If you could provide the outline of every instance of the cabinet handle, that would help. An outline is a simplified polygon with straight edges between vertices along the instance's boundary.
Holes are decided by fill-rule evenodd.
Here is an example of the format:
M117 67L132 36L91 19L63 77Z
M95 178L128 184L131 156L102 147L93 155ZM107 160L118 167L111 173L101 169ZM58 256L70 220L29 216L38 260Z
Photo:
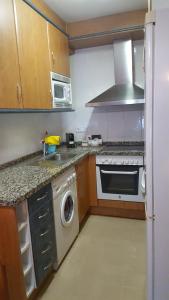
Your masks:
M55 59L53 51L51 52L52 60L52 64L55 65Z
M44 269L44 271L50 268L53 264L54 263L50 263L42 269Z
M51 248L51 245L49 245L46 249L41 252L42 255L46 254Z
M47 216L49 212L49 208L46 213L37 217L39 218L37 219L41 219Z
M17 83L17 98L19 105L21 102L21 88L19 83Z
M40 201L46 198L47 194L46 192L42 197L37 198L36 201Z
M42 237L49 233L49 229L44 232L40 234L40 237Z

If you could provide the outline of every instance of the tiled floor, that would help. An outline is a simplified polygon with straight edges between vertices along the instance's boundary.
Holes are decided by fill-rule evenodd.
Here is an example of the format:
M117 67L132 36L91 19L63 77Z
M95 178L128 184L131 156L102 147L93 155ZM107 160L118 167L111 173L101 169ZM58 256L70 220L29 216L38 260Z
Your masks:
M146 300L145 291L146 274L145 267L146 259L145 254L146 242L145 221L140 221L116 218L93 216L91 215L68 255L46 291L38 300Z

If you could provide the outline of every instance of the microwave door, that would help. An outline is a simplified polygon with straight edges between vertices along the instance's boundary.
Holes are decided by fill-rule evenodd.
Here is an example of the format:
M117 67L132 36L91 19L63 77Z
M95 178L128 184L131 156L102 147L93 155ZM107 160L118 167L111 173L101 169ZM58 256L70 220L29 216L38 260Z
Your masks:
M53 85L53 90L54 100L61 103L65 103L67 98L66 93L67 93L66 90L65 84L60 82L58 83L54 82Z

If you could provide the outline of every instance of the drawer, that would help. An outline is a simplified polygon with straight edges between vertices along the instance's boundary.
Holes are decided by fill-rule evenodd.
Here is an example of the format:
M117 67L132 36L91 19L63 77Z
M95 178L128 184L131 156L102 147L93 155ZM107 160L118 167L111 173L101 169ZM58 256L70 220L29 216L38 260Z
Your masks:
M42 234L41 231L39 231L34 235L32 236L32 240L35 247L36 251L39 257L40 254L41 255L42 252L48 252L44 250L50 248L53 244L55 247L55 234L53 228L51 228L50 226L45 229L44 230Z
M45 201L52 201L52 191L51 184L49 184L37 192L32 195L28 200L28 202L29 214L31 215L43 205L47 202Z
M37 286L39 286L39 285L47 275L52 269L54 264L56 260L56 256L52 248L50 251L39 258L38 258L37 262L35 259L35 270Z
M40 228L45 226L45 224L49 223L50 225L51 221L53 224L53 206L52 202L47 201L44 206L41 206L37 212L30 217L30 222L31 232L32 234Z

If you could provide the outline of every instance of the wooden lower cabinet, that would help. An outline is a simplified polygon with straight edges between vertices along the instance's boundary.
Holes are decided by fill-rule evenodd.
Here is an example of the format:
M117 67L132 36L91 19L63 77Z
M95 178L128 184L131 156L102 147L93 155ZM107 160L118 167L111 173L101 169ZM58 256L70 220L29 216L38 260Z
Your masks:
M78 202L79 220L80 225L82 222L89 210L89 192L88 185L89 187L88 174L88 169L89 159L90 158L86 157L78 163L75 168L76 168L77 182L77 190Z
M17 221L16 212L15 208L7 207L0 207L0 229L1 227L0 236L0 282L1 280L0 289L0 299L7 300L27 300L26 293L22 265L20 250L20 243L18 233Z
M121 217L125 218L136 219L145 220L145 204L140 202L121 201L113 200L98 200L98 206L96 207L91 207L90 209L90 213L95 215L99 215L117 217Z
M6 299L8 300L9 299L8 290L7 284L6 275L5 267L1 265L0 266L0 299L5 300L3 299L7 300Z

